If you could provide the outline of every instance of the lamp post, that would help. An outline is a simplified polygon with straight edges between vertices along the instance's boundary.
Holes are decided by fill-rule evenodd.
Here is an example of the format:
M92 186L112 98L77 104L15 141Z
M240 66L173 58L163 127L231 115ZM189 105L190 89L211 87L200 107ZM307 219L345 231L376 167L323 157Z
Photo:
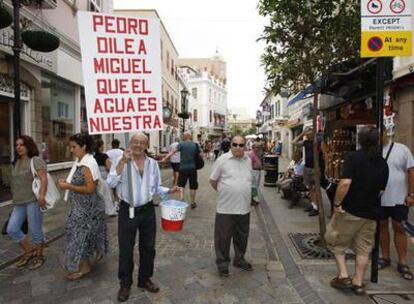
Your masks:
M14 112L14 121L13 128L14 142L21 134L21 123L20 106L21 102L20 97L20 55L22 47L21 35L20 24L20 0L12 0L13 8L13 14L14 18L13 22L14 40L13 48L14 56L14 95L15 99Z
M179 117L183 119L182 129L182 133L186 132L185 131L185 120L189 118L188 110L187 97L189 95L189 91L184 87L181 91L181 112L179 115Z

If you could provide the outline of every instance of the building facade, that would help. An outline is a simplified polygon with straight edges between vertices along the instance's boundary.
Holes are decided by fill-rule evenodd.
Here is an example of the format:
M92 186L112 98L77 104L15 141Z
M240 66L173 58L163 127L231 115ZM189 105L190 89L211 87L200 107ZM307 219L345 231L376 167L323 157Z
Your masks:
M188 129L193 132L193 136L199 140L205 140L220 137L226 128L227 98L226 75L226 64L218 53L210 59L179 59L179 63L184 75L186 76L188 87L190 94L188 107L190 115Z
M395 140L408 146L413 153L414 150L414 56L408 57L394 57L393 74L393 83L390 85L388 94L385 94L391 103L392 109L395 115Z
M69 148L69 138L72 134L86 130L86 108L83 87L83 82L77 18L77 11L94 11L107 13L112 11L112 1L104 0L71 1L67 0L48 0L42 2L42 6L21 6L20 13L23 26L22 30L44 30L60 38L60 45L57 50L47 53L37 52L24 45L21 54L20 68L21 82L21 127L22 133L32 136L38 145L41 156L47 163L49 171L54 171L69 168L72 163L72 158ZM14 157L13 128L14 96L13 69L13 30L10 26L0 30L0 183L0 202L10 198L10 187L11 162ZM13 9L11 0L2 2L11 13Z
M227 128L228 132L234 135L233 133L240 133L248 135L252 135L256 134L257 130L256 125L256 120L248 115L246 108L229 108L227 115ZM238 132L234 132L235 129Z

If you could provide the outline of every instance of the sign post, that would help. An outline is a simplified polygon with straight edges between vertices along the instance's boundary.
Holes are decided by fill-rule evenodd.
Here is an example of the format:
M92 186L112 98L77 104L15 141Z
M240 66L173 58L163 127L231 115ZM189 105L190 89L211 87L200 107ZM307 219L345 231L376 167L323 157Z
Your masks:
M88 134L104 134L125 133L126 144L129 144L129 133L140 131L154 131L163 129L161 85L160 36L160 19L132 17L86 12L79 12L78 24L79 28L87 114ZM130 217L134 218L134 202L131 177L131 164L129 160L127 164L130 212Z
M379 140L380 146L380 151L382 151L383 122L384 102L384 57L405 56L411 56L412 52L412 27L411 22L412 14L412 10L411 0L361 0L361 57L377 57L376 85L377 125L380 136ZM371 276L371 282L378 283L378 265L379 253L380 231L380 221L377 215L377 224L375 236L375 245L372 253ZM377 207L381 208L381 198L378 199Z

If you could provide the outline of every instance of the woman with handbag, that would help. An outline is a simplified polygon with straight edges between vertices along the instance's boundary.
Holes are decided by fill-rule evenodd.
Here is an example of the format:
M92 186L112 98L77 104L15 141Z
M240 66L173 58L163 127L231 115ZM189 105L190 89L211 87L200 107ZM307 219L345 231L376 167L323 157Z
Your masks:
M92 265L101 259L108 250L107 228L105 220L105 207L103 199L98 193L97 188L100 177L99 168L94 158L90 153L92 152L93 140L91 136L84 134L76 134L70 137L70 149L76 159L67 179L65 180L61 179L58 183L62 190L67 190L65 196L65 201L70 201L71 207L65 227L66 237L65 266L69 272L67 279L72 280L79 280L90 272Z
M19 268L23 268L33 259L29 269L33 270L42 266L45 260L43 255L44 241L44 237L42 229L43 217L41 209L46 210L47 174L47 170L45 162L39 158L39 151L33 139L26 135L21 135L16 141L15 149L17 156L17 160L13 168L11 182L12 198L14 206L7 228L7 233L14 241L19 242L24 254L22 258L15 264ZM32 164L40 181L40 187L37 199L32 190L32 185L34 178L31 169ZM27 217L31 242L26 234L21 229L22 225Z

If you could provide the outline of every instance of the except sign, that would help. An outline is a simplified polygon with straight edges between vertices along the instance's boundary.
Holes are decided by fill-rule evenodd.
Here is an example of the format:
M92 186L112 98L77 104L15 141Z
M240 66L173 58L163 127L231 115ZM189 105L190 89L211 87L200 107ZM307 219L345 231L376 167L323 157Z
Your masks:
M130 17L84 12L79 12L79 28L86 102L89 134L117 133L126 132L158 130L163 128L163 115L161 97L160 29L160 23L158 19Z
M412 52L411 9L411 0L362 0L361 7L361 27L362 31L361 38L361 57L381 57L404 56L410 56Z

